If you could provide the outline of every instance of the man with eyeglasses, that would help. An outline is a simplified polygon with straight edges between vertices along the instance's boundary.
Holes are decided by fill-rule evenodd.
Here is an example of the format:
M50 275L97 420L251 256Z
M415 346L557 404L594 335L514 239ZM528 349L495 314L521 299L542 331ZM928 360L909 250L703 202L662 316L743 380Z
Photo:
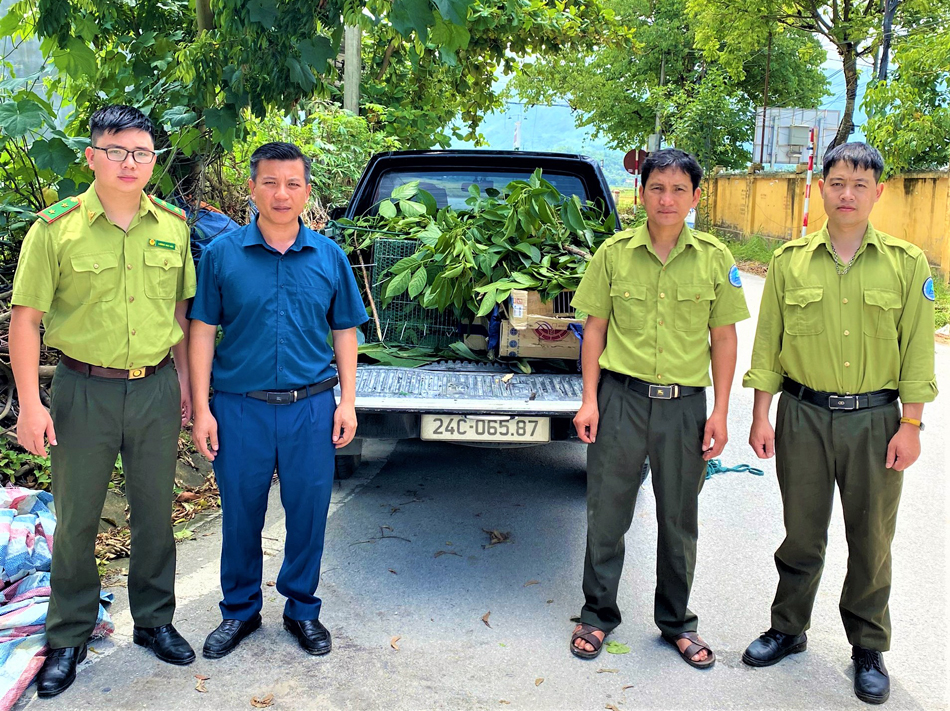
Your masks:
M155 167L154 128L147 116L129 106L108 106L94 113L90 121L91 143L84 155L96 178L85 194L65 199L41 212L24 241L14 282L9 350L19 396L18 441L31 453L43 456L49 441L57 519L51 574L51 594L46 626L49 653L36 681L40 698L59 694L74 682L77 664L87 656L86 642L96 623L100 590L95 554L99 517L117 456L121 453L131 514L131 554L128 585L135 643L151 649L160 660L182 666L196 659L192 649L171 624L174 612L175 543L170 522L179 430L191 417L186 308L197 287L185 213L143 192ZM45 344L63 352L53 380L49 413L39 397L38 374L41 322L45 329ZM170 367L169 349L177 367Z

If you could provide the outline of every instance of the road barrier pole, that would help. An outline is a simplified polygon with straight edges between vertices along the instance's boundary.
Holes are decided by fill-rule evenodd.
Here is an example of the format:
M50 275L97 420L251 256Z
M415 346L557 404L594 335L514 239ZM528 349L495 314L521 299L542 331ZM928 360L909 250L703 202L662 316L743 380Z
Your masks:
M802 238L806 235L809 215L809 206L813 171L814 167L815 139L815 128L811 127L809 135L809 147L808 164L806 176L804 204L803 207L803 222L801 234Z

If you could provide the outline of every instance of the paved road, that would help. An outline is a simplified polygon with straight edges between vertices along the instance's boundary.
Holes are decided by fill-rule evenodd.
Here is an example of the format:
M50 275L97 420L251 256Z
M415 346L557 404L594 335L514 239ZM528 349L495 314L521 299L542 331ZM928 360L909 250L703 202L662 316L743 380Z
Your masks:
M282 602L274 588L265 585L264 628L223 661L199 660L188 668L168 667L133 645L125 589L117 588L115 637L96 643L73 688L52 701L23 698L18 709L249 709L251 698L273 694L273 709L605 709L609 703L619 709L866 709L851 693L850 652L836 609L845 569L846 545L839 510L830 531L827 570L818 597L808 651L769 669L752 670L739 661L743 647L769 625L768 611L776 579L771 555L783 536L779 494L771 461L764 464L766 475L727 474L708 481L701 498L701 535L692 606L700 615L700 630L720 656L715 669L703 673L687 667L659 637L652 623L656 528L652 490L644 489L627 543L627 561L620 596L626 622L611 637L630 646L631 652L582 662L569 655L570 618L580 610L585 527L583 446L571 443L502 452L411 441L372 443L358 475L338 487L330 517L321 591L325 622L334 633L334 652L324 659L305 656L280 625ZM906 475L896 542L892 611L895 648L885 657L894 682L888 709L940 709L948 707L945 631L947 618L947 445L950 397L927 408L922 459ZM179 628L198 649L217 623L219 532L213 524L179 548ZM725 464L753 463L746 443L752 394L736 386L730 422L732 437L723 458ZM266 534L265 582L277 579L284 528L275 487ZM740 372L748 363L754 322L740 325ZM950 347L939 346L938 379L950 389ZM763 280L746 275L749 305L758 304ZM510 533L510 542L490 547L485 529ZM208 676L206 693L195 691L195 673Z

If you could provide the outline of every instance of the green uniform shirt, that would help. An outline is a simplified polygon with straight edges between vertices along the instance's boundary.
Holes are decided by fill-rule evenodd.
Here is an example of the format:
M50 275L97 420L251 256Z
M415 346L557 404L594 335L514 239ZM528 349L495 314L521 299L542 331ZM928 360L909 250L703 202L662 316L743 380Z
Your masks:
M183 211L143 194L139 209L126 232L108 220L93 184L83 195L65 200L43 211L24 239L13 286L12 304L44 311L45 343L78 360L98 366L128 369L157 364L184 335L174 316L175 303L193 297L196 287L194 264L190 254L189 231Z
M933 288L930 267L922 250L907 242L877 231L869 224L863 241L846 276L837 276L827 226L817 233L788 242L773 253L761 305L750 370L745 374L742 385L775 394L780 390L784 375L817 391L841 394L857 394L896 388L903 403L924 403L932 401L937 393L935 377Z
M665 264L660 261L653 248L648 230L645 226L618 233L603 244L590 261L572 302L576 310L608 320L606 347L599 360L600 367L655 383L705 387L711 384L709 372L710 360L709 329L734 323L750 317L734 259L726 247L713 236L684 227Z

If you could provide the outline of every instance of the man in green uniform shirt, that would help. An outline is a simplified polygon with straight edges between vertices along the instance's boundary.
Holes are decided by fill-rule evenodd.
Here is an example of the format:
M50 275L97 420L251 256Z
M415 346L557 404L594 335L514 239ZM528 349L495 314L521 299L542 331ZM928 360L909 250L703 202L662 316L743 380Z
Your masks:
M151 121L135 108L111 105L96 112L90 119L91 145L84 153L96 180L84 194L62 201L41 212L24 241L13 286L10 349L20 404L17 432L19 443L35 455L46 455L44 437L51 446L52 482L57 519L51 574L51 596L45 631L50 651L37 679L38 695L48 698L64 691L75 680L76 666L86 655L86 642L96 623L100 589L94 550L99 518L116 457L121 453L131 514L131 554L128 585L135 643L152 649L159 659L174 664L189 664L195 653L171 624L174 611L175 544L170 522L179 430L192 414L185 342L187 300L195 294L195 274L189 246L189 232L183 211L143 192L155 166L154 131ZM50 413L39 398L38 373L41 322L45 327L45 344L63 352L53 380ZM174 353L177 370L169 366L169 349Z
M889 649L891 632L888 603L891 581L891 547L902 483L902 472L919 458L922 408L937 395L934 368L934 290L928 262L920 248L875 230L868 218L884 187L879 181L884 167L879 151L863 143L846 143L826 153L819 187L829 220L821 231L785 244L772 257L763 295L750 370L744 377L744 386L756 389L750 443L759 458L774 456L783 501L786 538L774 555L780 578L771 613L771 628L749 646L742 658L750 666L767 666L806 649L806 635L821 575L836 482L839 489L849 550L848 569L838 608L853 652L855 696L868 703L883 703L889 696L889 679L881 653ZM775 431L768 420L772 396L781 390Z
M572 302L577 311L587 313L582 352L583 402L573 422L581 440L588 443L588 534L583 586L586 602L571 641L572 654L589 659L600 653L604 637L622 621L617 600L624 555L624 536L631 523L641 479L641 466L649 455L657 504L658 542L654 619L664 639L675 645L684 660L696 668L712 667L716 655L697 635L698 618L688 607L698 534L698 495L705 481L706 461L719 455L726 443L728 402L736 361L737 341L735 323L749 317L738 271L729 250L712 236L686 227L685 218L699 202L702 171L695 159L679 149L655 151L643 165L642 201L648 217L646 225L616 234L595 253ZM707 419L705 388L710 385L710 362L715 396L714 408Z

